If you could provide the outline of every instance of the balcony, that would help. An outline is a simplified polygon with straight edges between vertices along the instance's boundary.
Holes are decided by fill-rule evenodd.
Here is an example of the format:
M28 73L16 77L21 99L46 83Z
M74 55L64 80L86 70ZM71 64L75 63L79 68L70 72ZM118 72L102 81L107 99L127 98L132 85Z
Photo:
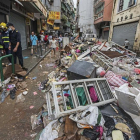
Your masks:
M31 0L33 1L25 0L19 0L29 12L38 13L44 14L42 15L45 17L47 17L47 10L45 6L44 6L40 0Z
M97 0L96 2L95 0L94 7L98 7L105 1L103 0Z

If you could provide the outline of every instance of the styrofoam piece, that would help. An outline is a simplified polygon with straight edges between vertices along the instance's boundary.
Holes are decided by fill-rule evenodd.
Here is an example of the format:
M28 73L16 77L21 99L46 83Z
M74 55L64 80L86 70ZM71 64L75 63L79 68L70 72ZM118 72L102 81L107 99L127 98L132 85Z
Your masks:
M118 103L120 107L129 112L136 115L140 115L140 93L138 94L139 93L135 90L132 90L131 88L131 93L128 87L127 88L127 84L122 85L120 88L116 88L115 91L118 98ZM135 93L132 93L133 92Z

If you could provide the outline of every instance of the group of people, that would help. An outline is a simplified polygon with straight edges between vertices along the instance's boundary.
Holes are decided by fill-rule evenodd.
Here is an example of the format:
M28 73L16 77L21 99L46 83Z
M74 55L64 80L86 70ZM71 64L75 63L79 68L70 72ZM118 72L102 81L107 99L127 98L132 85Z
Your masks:
M21 35L19 31L17 30L16 29L12 23L7 23L2 22L1 24L0 22L0 58L3 55L7 55L12 54L14 58L14 63L16 64L18 57L19 63L23 69L25 69L23 65L22 47L21 44ZM59 36L61 37L57 38L51 35L46 34L45 36L43 33L39 34L39 36L36 36L34 32L32 32L30 37L31 43L31 55L33 55L35 49L35 53L37 53L37 47L40 42L42 46L44 42L47 43L54 53L54 57L55 55L55 50L58 45L58 41L59 43L59 47L61 47L61 44L63 39L61 35ZM11 59L12 58L8 57L10 63L11 63Z
M21 45L21 36L20 32L18 32L12 23L7 23L7 24L3 22L1 23L0 24L0 53L1 51L0 55L2 55L3 53L7 54L5 55L12 54L14 58L14 63L16 64L17 57L18 57L19 63L24 70L25 68L23 66L22 48ZM11 58L9 58L9 62L11 63Z
M45 42L51 49L52 47L52 54L53 52L55 57L55 51L58 45L59 42L59 48L63 47L62 46L62 44L63 38L61 34L59 37L60 38L57 38L51 35L48 35L47 32L45 36L43 33L42 33L37 36L36 36L34 32L33 31L30 37L31 43L32 48L31 46L31 54L32 56L34 52L37 53L37 47L40 43L42 46Z

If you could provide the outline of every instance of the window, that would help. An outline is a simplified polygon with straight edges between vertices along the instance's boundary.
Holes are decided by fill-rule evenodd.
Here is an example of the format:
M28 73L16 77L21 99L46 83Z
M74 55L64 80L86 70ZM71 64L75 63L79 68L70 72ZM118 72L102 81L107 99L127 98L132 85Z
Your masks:
M130 14L130 19L134 18L133 17L133 14Z
M128 17L126 14L125 19L125 20L129 18Z
M129 3L128 7L130 7L134 5L135 5L135 0L130 0Z
M119 11L122 11L123 9L124 0L120 0L119 9Z

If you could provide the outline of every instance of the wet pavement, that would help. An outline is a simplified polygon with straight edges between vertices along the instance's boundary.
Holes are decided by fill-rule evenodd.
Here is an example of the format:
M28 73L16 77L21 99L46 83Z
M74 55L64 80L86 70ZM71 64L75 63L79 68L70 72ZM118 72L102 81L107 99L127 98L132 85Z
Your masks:
M37 77L37 79L35 80L28 79L24 80L27 82L28 87L28 93L25 97L25 101L22 103L16 103L16 98L13 100L8 96L5 100L0 106L0 131L0 140L32 140L35 138L31 138L30 134L38 133L42 130L42 126L38 127L37 129L33 131L31 128L31 118L30 120L31 115L33 115L38 114L43 104L46 104L45 95L45 94L38 90L37 82L46 80L47 79L47 75L46 72L50 73L51 71L55 70L55 67L47 67L46 64L54 63L57 58L59 54L57 50L57 54L56 58L52 57L51 56L50 54L45 57L43 61L39 62L41 63L30 73L28 77L34 78L32 77ZM29 56L30 54L25 53L27 54L25 55L30 57L28 59L24 59L25 66L26 66L30 67L32 64L32 62L37 62L39 58L34 58ZM16 96L20 94L22 92L18 91L16 94ZM34 95L33 92L37 91L37 95ZM34 106L34 108L30 110L30 106ZM26 62L30 61L29 60L31 61L27 64ZM42 68L39 66L40 65L42 65ZM46 71L45 72L45 73L42 72Z

